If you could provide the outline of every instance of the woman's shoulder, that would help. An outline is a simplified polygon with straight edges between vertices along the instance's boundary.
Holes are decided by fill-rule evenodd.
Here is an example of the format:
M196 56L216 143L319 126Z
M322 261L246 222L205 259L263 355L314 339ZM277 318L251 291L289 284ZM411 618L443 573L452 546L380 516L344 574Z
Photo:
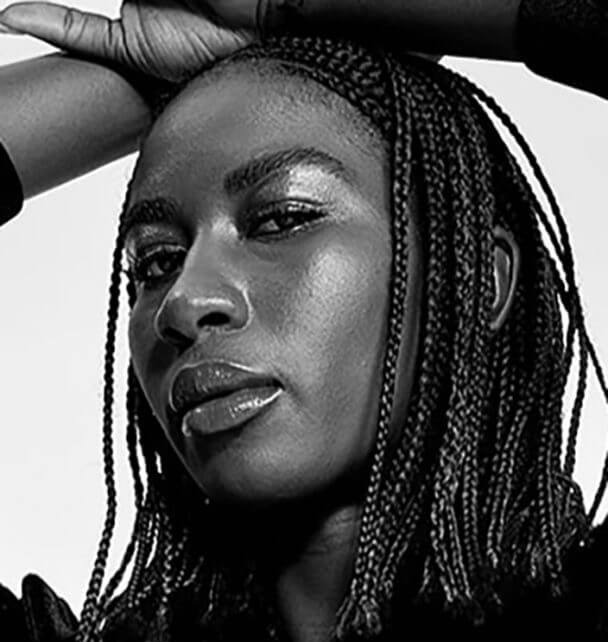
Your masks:
M568 553L564 561L565 588L561 597L553 598L545 591L539 591L529 599L523 599L517 604L513 613L504 615L514 621L534 622L535 631L539 633L549 633L559 639L565 635L591 642L608 639L608 519L593 529L585 544L574 546ZM517 633L525 633L525 629L521 626Z
M435 604L424 604L414 600L414 605L398 593L393 606L394 617L392 630L387 636L387 641L401 639L405 636L413 642L448 636L462 637L470 642L491 640L496 641L519 639L528 640L539 638L578 639L588 642L608 641L608 519L594 529L586 544L572 548L564 561L565 589L561 597L552 597L547 589L540 588L523 590L513 589L508 600L500 611L487 614L482 625L473 625L467 617L460 617L449 614Z
M18 598L7 588L0 584L0 639L15 642L71 642L76 639L77 620L66 601L60 598L43 579L34 574L29 574L22 580L22 598Z
M565 563L566 578L568 583L568 589L564 598L564 605L573 616L580 614L588 622L592 624L594 633L602 634L602 639L608 638L608 517L604 522L594 528L587 544L572 550Z
M512 632L512 636L517 635L525 637L531 632L538 635L551 635L557 639L570 637L590 642L608 639L608 519L593 529L586 543L574 546L564 558L564 574L565 582L563 594L557 598L550 595L548 590L539 589L523 596L493 622L499 639L504 639L499 635L502 630Z
M415 641L419 632L426 639L445 634L466 636L469 641L482 640L511 640L516 636L526 639L539 635L560 638L570 636L590 642L608 639L608 519L594 529L587 543L570 551L565 563L567 590L561 599L553 599L541 591L518 598L501 614L490 617L482 627L475 627L426 608L402 609L400 613L407 615L402 623L411 640ZM30 574L23 578L21 599L0 583L0 639L15 642L75 642L78 621L66 601L60 598L44 580L35 574ZM114 640L140 640L142 631L147 628L133 617L125 619L108 638ZM194 620L188 617L190 611L196 611L195 605L188 603L188 609L183 604L177 620L188 629L193 628ZM392 631L402 630L396 621L397 627Z
M497 630L514 627L513 634L525 636L531 626L535 634L553 636L557 639L570 637L592 642L608 639L608 519L594 528L584 544L575 545L564 558L564 590L560 597L552 597L547 590L539 590L528 596L524 596L496 622ZM508 627L504 626L508 617L509 623Z
M22 595L20 599L10 590L0 583L0 641L21 642L75 642L78 629L78 620L66 601L60 597L42 578L35 574L28 574L22 581ZM104 642L150 642L167 638L159 631L157 624L157 605L154 600L144 599L136 609L125 609L119 617L111 618L104 627L102 635ZM171 639L187 642L203 639L196 634L199 630L197 625L201 615L192 592L188 592L171 604L173 625ZM125 603L126 593L114 598L110 604L111 611Z

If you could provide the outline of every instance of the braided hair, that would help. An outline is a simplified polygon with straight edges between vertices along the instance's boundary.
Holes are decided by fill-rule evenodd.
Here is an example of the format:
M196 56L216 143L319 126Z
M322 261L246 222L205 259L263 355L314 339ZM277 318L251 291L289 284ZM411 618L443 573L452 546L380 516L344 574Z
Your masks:
M392 256L388 329L377 430L352 580L336 621L335 637L373 639L390 623L391 608L399 605L399 585L405 576L415 585L414 597L435 602L478 623L506 600L505 585L515 580L520 587L547 586L555 596L564 591L563 560L569 548L586 540L608 480L608 462L591 510L586 514L580 489L572 477L589 361L608 400L603 373L586 328L566 226L556 200L531 150L510 119L491 98L467 79L437 64L348 41L324 37L285 36L254 44L218 64L222 67L270 59L282 73L315 81L350 102L385 142L390 155ZM147 403L133 371L129 368L127 442L135 489L136 517L132 536L119 569L100 593L117 509L112 458L113 357L120 291L123 237L122 217L113 262L106 347L103 440L108 511L82 614L78 642L100 639L101 631L129 615L148 627L150 639L170 640L172 598L179 593L201 595L207 633L225 628L239 614L253 615L272 639L281 635L262 575L249 563L221 555L204 526L215 508L184 472ZM420 203L425 275L419 364L407 416L395 448L389 447L389 429L407 284L408 204L414 191ZM495 333L490 326L493 296L493 228L498 224L509 232L521 249L522 267L509 317ZM521 167L499 134L500 126L520 148L548 202L550 215L540 203ZM564 389L578 355L576 391L565 448L562 442ZM163 95L155 111L158 115L182 85ZM129 566L131 574L124 594L112 599ZM135 295L131 282L126 285L131 305Z

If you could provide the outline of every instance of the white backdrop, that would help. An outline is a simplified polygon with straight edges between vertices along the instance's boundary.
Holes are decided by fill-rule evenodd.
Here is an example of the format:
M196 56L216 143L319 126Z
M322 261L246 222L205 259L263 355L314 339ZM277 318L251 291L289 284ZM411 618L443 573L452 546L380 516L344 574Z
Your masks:
M28 572L38 573L79 612L82 603L103 520L105 501L101 461L101 397L106 298L116 222L126 184L134 163L133 155L28 202L19 218L0 230L1 313L0 318L0 510L0 581L19 594L21 578ZM444 63L470 77L497 98L528 138L558 195L570 227L588 322L604 363L608 364L608 306L605 282L608 268L608 201L604 189L608 173L608 102L537 78L521 65L447 58ZM576 473L588 501L598 480L607 440L608 414L594 383L585 408ZM123 323L119 341L116 431L120 516L110 566L116 563L131 528L131 488L122 433L126 340ZM51 52L51 48L28 37L0 35L0 65ZM115 0L73 1L79 8L116 13L119 3ZM10 3L0 0L0 10Z

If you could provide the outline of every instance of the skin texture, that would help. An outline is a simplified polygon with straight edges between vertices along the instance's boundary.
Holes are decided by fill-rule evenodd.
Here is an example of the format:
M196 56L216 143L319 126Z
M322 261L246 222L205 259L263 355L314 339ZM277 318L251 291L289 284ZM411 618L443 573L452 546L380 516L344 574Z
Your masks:
M8 151L20 178L25 197L29 198L83 174L137 149L139 139L150 124L149 108L137 91L119 74L99 64L73 58L61 53L56 53L0 67L0 139Z
M146 264L148 274L160 275L160 280L139 284L129 332L133 365L150 405L188 472L212 500L241 509L265 511L263 518L246 521L248 538L268 542L279 609L292 640L327 640L351 575L369 459L375 436L388 311L391 244L388 154L354 107L316 84L259 69L272 65L258 62L255 74L245 67L193 81L156 122L144 146L128 202L128 219L147 200L165 198L172 204L174 215L166 222L140 222L129 228L125 244L132 263L158 249L157 259ZM271 409L244 427L199 440L185 437L167 410L171 381L180 367L203 359L221 359L238 363L280 380L284 391ZM392 419L392 435L395 439L404 420L415 374L424 278L418 207L413 193L410 211L408 289ZM245 190L227 193L224 185L227 174L265 153L305 148L318 150L338 161L343 169L339 175L311 159L274 172ZM508 310L513 275L508 251L497 250L497 316ZM289 221L284 210L273 210L277 218L263 221L259 214L278 204L312 204L322 217ZM291 235L277 235L277 227L291 226Z
M292 96L301 94L301 80L255 76L244 71L210 84L196 79L164 113L144 144L129 203L165 196L179 204L178 220L172 225L138 225L128 233L127 248L130 255L152 245L175 244L187 251L185 260L157 287L140 286L130 322L130 344L134 365L146 396L191 475L213 499L244 506L326 497L324 504L299 513L298 521L282 520L283 534L275 530L272 541L293 541L295 546L282 552L275 576L280 608L293 639L325 639L348 583L358 526L365 479L364 466L373 447L388 304L390 249L388 167L381 147L365 130L354 107L328 93L325 101L295 101ZM171 380L179 366L202 358L231 360L279 378L285 390L271 410L241 430L211 438L204 444L187 443L178 427L167 421L166 404ZM222 187L226 173L262 153L295 147L317 148L339 160L347 170L348 181L308 162L275 174L247 191L227 197ZM272 221L247 233L242 223L243 215L279 201L297 202L313 202L328 214L310 227L282 240L258 235L277 229ZM412 285L408 299L395 425L401 421L413 375L422 283L421 260L412 246Z
M130 337L134 366L151 405L192 476L212 499L240 503L273 502L318 495L360 475L370 453L375 430L388 303L390 256L389 203L385 162L356 127L348 138L342 135L345 115L318 103L306 109L289 98L297 89L297 81L246 78L234 75L208 87L197 81L164 113L145 145L133 190L132 202L164 196L173 199L179 212L172 225L139 225L128 234L129 253L137 255L153 246L183 248L187 253L173 272L152 287L141 285L131 320ZM184 438L179 425L168 417L167 404L171 381L180 366L202 359L226 359L279 379L285 390L269 412L246 428L200 440ZM274 175L248 190L227 196L223 184L227 173L263 153L295 148L318 148L343 163L349 178L339 178L308 161ZM326 214L307 229L284 239L261 236L277 227L272 221L246 232L245 214L259 212L272 202L312 203ZM406 364L414 363L419 305L420 287L411 286L403 353ZM398 410L405 410L412 372L409 381L400 381ZM404 419L397 411L396 424Z
M296 0L210 0L206 1L162 0L139 2L124 1L117 20L50 2L18 2L4 8L0 15L0 39L6 33L31 35L69 53L70 57L46 57L7 67L0 72L0 137L8 147L22 179L26 196L30 197L131 152L149 121L148 109L135 92L115 70L118 66L129 77L134 72L174 80L201 68L251 42L260 26L273 33L289 19L305 31L334 30L337 25L339 36L381 34L382 42L393 33L399 46L437 56L435 52L512 59L521 59L515 47L515 30L519 0L487 0L482 3L469 0L396 0L377 2L358 0L355 8L350 0ZM10 99L16 82L18 86L18 109ZM82 139L95 143L82 146ZM114 71L101 67L112 64Z

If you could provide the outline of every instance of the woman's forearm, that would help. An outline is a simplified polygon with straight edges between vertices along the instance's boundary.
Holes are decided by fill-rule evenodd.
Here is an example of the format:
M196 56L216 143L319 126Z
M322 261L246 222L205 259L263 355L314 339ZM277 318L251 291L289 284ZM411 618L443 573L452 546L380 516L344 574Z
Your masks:
M104 66L58 53L0 67L0 142L6 147L21 180L25 197L29 197L49 189L129 153L136 149L139 138L149 124L149 110L143 98L122 76Z
M605 62L608 51L608 0L297 0L261 0L259 19L266 32L299 31L326 31L339 34L351 33L408 51L498 59L524 62L531 70L549 79L608 98L608 78Z
M343 33L347 30L373 39L375 33L380 34L383 41L390 37L405 49L430 53L517 60L516 27L520 0L265 0L266 21L270 31L282 28L314 27Z

